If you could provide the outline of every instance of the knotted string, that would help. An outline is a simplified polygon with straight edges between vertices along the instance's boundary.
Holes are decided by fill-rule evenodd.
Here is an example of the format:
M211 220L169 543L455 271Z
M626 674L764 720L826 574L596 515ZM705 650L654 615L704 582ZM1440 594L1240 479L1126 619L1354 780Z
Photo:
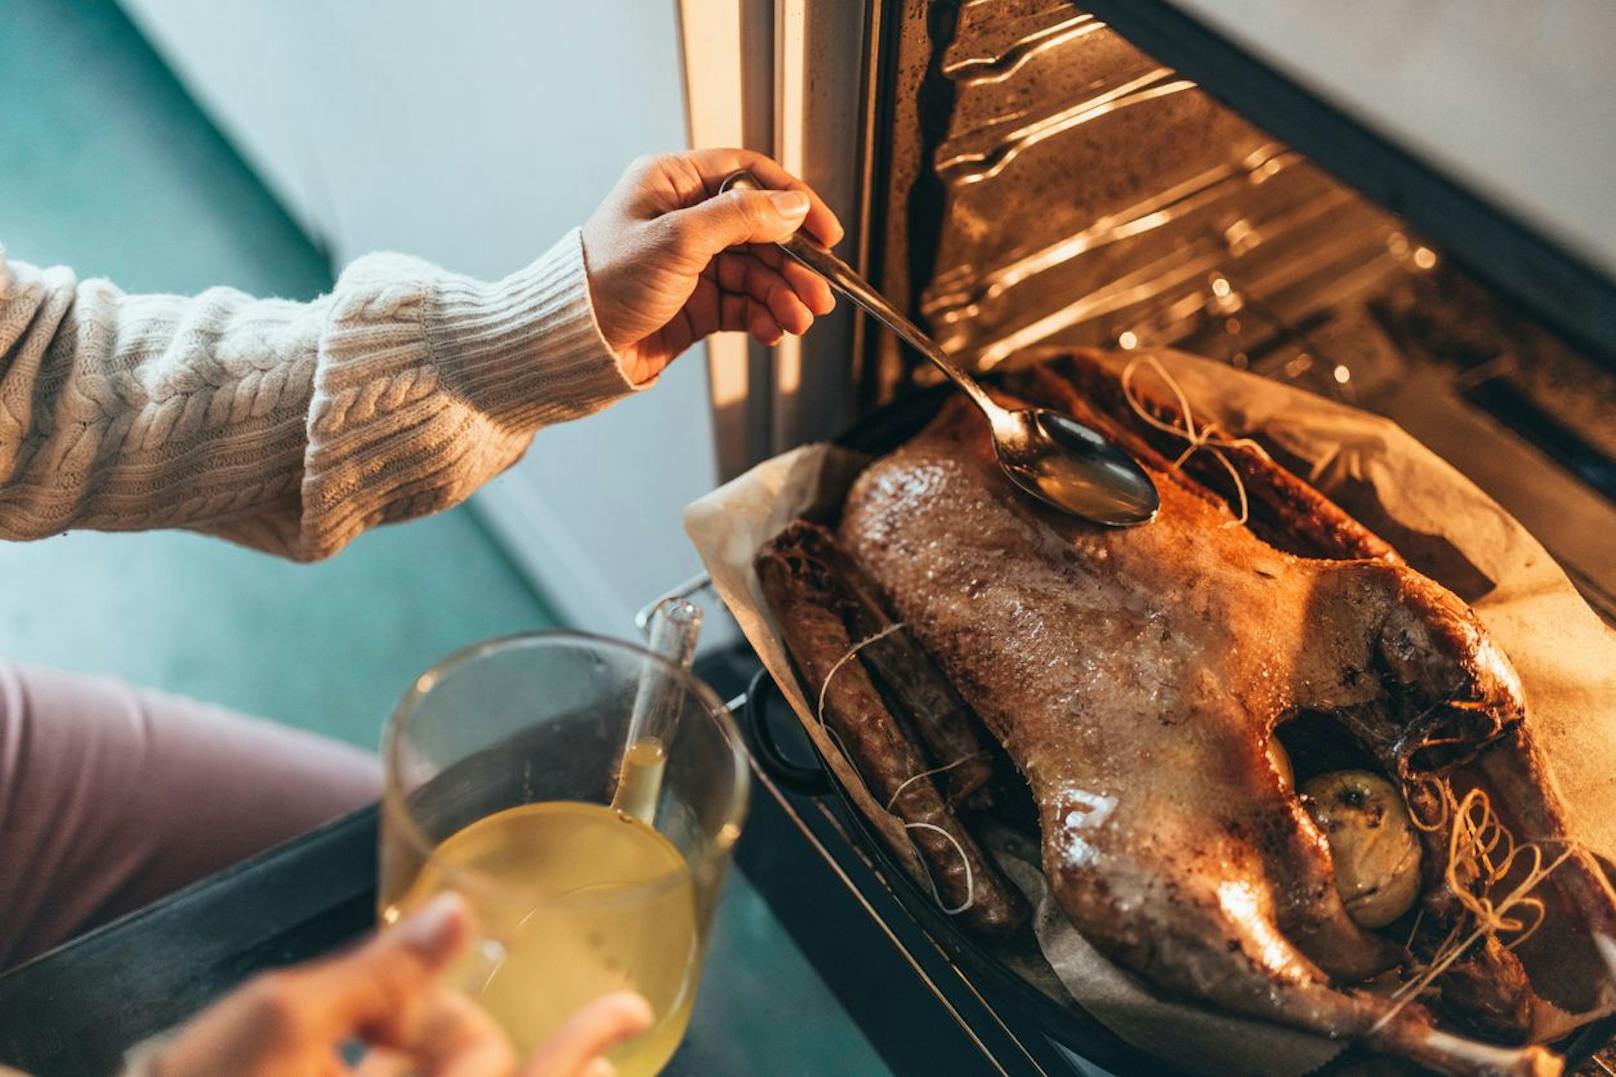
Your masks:
M857 773L858 769L840 738L827 722L824 713L826 694L831 680L841 668L867 646L905 627L905 622L895 622L878 632L854 644L849 651L838 659L827 673L818 695L816 717L823 733L834 742L848 764ZM965 867L967 895L964 902L956 908L946 906L922 854L920 861L937 904L946 915L956 915L970 909L974 903L974 877L969 858L959 840L942 827L923 822L903 823L905 831L916 829L932 830L941 834L955 847ZM954 767L980 753L973 753L943 767L912 776L899 786L886 808L890 812L899 794L911 783L919 778Z
M886 806L886 811L891 812L897 800L905 790L913 783L924 778L949 771L960 765L975 759L986 757L987 753L983 751L977 751L965 755L947 764L922 771L910 777L898 786L890 798Z
M960 855L965 868L967 893L963 904L953 908L946 906L922 855L921 862L932 890L933 896L942 912L948 915L957 915L970 909L974 903L974 878L969 858L959 840L947 830L934 824L923 822L904 823L904 830L919 829L935 831L945 837L955 848Z
M824 713L826 694L831 680L844 664L853 658L865 647L880 640L904 627L904 622L895 622L882 630L854 644L849 651L838 659L827 673L820 690L818 697L817 717L822 729L828 730Z
M1217 459L1228 472L1237 492L1239 503L1238 519L1223 522L1222 527L1241 526L1249 521L1249 505L1244 484L1237 470L1223 450L1232 447L1244 447L1252 449L1268 460L1268 453L1259 443L1248 437L1230 437L1215 420L1198 425L1186 395L1178 383L1155 357L1147 354L1134 357L1125 367L1121 376L1121 387L1129 407L1143 421L1156 430L1186 440L1187 446L1172 462L1174 468L1178 468L1197 451L1205 450ZM1152 414L1135 393L1132 385L1135 372L1142 362L1152 368L1176 398L1183 424L1179 426L1165 421Z
M1400 987L1393 995L1394 1003L1369 1029L1370 1036L1385 1026L1421 991L1456 962L1477 940L1489 935L1514 935L1503 947L1512 950L1532 935L1544 921L1546 903L1531 892L1572 855L1575 846L1569 845L1547 864L1542 846L1536 842L1518 842L1492 809L1490 798L1480 789L1472 789L1457 801L1445 780L1439 784L1443 795L1443 814L1436 822L1424 822L1410 804L1411 818L1419 829L1432 830L1449 823L1448 860L1443 876L1448 889L1475 921L1473 929L1461 938L1462 922L1454 924L1421 974ZM1509 875L1522 856L1531 863L1521 881L1502 898L1494 899L1491 887ZM1530 920L1516 910L1531 912Z

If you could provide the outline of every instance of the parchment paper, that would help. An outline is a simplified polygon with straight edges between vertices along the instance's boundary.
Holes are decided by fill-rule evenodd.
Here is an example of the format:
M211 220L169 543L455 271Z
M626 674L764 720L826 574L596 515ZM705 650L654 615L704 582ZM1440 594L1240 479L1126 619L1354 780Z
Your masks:
M1616 848L1616 636L1588 606L1556 563L1525 529L1457 470L1390 421L1209 360L1168 350L1153 352L1181 385L1199 417L1216 418L1224 429L1256 437L1371 527L1392 540L1411 563L1469 600L1522 677L1535 735L1548 756L1580 840L1609 860ZM834 446L812 444L771 459L686 508L685 525L720 594L842 784L923 886L924 874L898 823L865 793L861 781L822 732L808 700L804 699L751 565L757 549L795 517L831 514L865 460ZM1307 1034L1160 999L1089 946L1053 904L1038 866L994 851L1004 868L1033 901L1040 949L1074 1000L1126 1041L1191 1072L1299 1074L1317 1068L1339 1051L1339 1045ZM1139 351L1102 357L1117 369Z

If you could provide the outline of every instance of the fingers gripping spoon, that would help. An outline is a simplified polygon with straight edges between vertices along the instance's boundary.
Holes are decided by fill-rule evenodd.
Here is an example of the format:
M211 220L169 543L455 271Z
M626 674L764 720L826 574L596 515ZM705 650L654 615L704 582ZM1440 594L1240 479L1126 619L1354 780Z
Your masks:
M826 281L924 355L976 404L989 421L996 457L1008 477L1024 491L1061 510L1096 523L1113 526L1135 525L1154 519L1160 500L1153 481L1127 454L1072 417L1044 408L1010 409L997 404L974 378L965 373L920 329L845 262L800 231L778 245L785 254L824 277ZM720 190L764 188L750 173L741 171L725 179Z

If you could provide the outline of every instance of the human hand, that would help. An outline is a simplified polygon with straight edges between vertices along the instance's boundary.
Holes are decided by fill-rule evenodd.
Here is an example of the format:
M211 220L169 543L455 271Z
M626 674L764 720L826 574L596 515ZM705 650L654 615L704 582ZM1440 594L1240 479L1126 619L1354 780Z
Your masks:
M262 975L197 1016L147 1060L148 1077L202 1077L225 1073L245 1077L323 1077L351 1073L358 1077L401 1077L406 1074L450 1077L604 1077L614 1071L603 1055L615 1044L648 1028L653 1017L646 1001L627 992L604 997L577 1014L518 1070L506 1036L470 999L440 984L439 977L476 935L472 917L463 900L448 893L348 954ZM369 1047L356 1070L346 1066L339 1052L342 1044L357 1039Z
M702 150L636 160L582 228L590 291L603 336L621 359L631 382L648 381L695 341L719 330L744 330L763 343L774 344L787 332L800 335L835 305L829 286L816 274L786 257L773 244L803 228L827 247L840 242L844 229L821 199L767 156L746 150ZM771 190L716 192L725 177L744 168Z

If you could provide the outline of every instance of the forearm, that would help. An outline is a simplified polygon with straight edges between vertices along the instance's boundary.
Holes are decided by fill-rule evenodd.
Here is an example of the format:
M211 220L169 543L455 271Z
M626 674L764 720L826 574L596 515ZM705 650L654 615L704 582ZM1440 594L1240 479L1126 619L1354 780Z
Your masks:
M224 288L196 297L126 296L104 281L77 282L69 272L12 264L0 290L0 538L35 538L76 527L118 530L177 527L206 531L302 560L328 555L368 526L451 506L519 457L537 426L591 412L630 390L593 322L576 233L532 265L501 282L480 283L398 255L372 255L350 266L330 295L308 304L254 299Z
M456 503L518 459L538 427L591 414L632 390L594 322L577 234L571 233L536 262L498 282L488 283L446 273L420 261L395 255L371 255L345 272L323 344L310 417L302 544L311 551L334 550L370 525L431 513Z

